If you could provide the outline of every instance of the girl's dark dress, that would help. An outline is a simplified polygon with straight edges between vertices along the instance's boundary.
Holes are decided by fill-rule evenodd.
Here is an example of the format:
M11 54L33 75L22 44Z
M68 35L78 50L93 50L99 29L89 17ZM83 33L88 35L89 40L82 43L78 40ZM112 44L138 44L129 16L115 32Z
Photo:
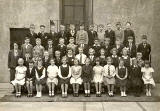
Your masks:
M67 77L69 73L69 66L67 64L67 67L63 67L61 64L60 68L62 77ZM70 78L64 79L60 78L60 84L69 84Z
M118 74L120 78L124 78L125 77L127 68L126 67L122 68L119 68L118 66ZM126 86L127 84L127 78L123 80L121 80L117 78L117 86L121 87L122 86Z
M46 69L50 64L50 58L46 59L44 58L42 59L43 61L43 65Z
M100 57L100 64L101 66L105 66L107 64L106 60L106 56L105 58Z
M68 62L69 65L72 66L74 65L74 56L71 57L67 56Z
M55 65L59 67L58 68L60 67L62 63L61 62L61 58L55 58Z
M82 73L81 77L82 77L84 83L87 82L91 82L91 81L93 78L92 74L93 76L93 69L91 65L86 66L85 64L82 68Z
M42 84L43 86L46 82L46 74L45 76L42 80L41 78L39 82L36 78L35 80L35 83L38 84ZM35 70L37 71L39 77L41 77L43 74L43 70L46 68L43 67L40 69L39 70L36 66Z
M118 67L119 63L119 57L117 56L118 57L113 57L112 55L111 59L112 57L112 65L115 65L113 66Z

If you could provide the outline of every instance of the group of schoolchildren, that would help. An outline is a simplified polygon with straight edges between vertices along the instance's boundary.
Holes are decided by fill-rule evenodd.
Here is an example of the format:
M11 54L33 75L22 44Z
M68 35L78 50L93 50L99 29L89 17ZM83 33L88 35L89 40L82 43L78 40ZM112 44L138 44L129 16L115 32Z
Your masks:
M8 65L10 72L10 80L14 87L16 97L20 97L21 95L22 86L26 86L28 93L28 97L33 97L33 87L36 86L36 97L41 97L42 93L43 87L47 85L49 97L55 96L55 87L58 87L61 91L63 97L67 97L68 89L71 85L73 90L73 96L78 98L79 94L80 86L84 86L83 89L85 97L89 97L93 88L91 84L94 84L97 98L101 96L102 92L107 91L107 95L113 97L115 93L115 89L119 88L122 97L126 97L127 93L133 92L135 96L140 96L143 91L143 88L145 88L146 96L151 96L151 89L155 84L153 77L154 70L151 66L151 62L150 58L151 48L150 44L147 41L147 36L142 34L142 42L136 46L136 43L134 31L131 28L131 23L129 22L126 23L126 29L122 30L120 21L116 25L116 30L113 30L111 24L107 24L107 29L105 32L103 29L104 25L99 25L100 30L96 32L93 25L90 26L88 31L84 31L84 24L80 25L80 28L77 32L75 29L75 25L73 24L70 25L70 30L66 32L65 26L61 25L59 32L55 32L55 25L51 26L51 32L46 34L45 30L45 26L43 25L40 26L40 31L37 35L34 31L35 27L32 23L30 26L30 33L27 34L24 41L24 44L21 45L21 50L16 42L13 43L13 49L9 51L8 61Z

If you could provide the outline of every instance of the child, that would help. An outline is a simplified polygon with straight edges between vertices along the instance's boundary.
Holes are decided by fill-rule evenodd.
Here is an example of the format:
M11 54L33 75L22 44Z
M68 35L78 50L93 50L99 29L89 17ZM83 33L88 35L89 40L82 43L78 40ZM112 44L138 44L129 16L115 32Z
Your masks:
M26 52L25 54L24 63L24 64L27 68L29 65L29 61L31 60L31 56L30 53Z
M45 26L44 25L40 25L40 32L38 34L38 38L40 38L42 43L42 46L47 46L47 42L49 38L47 33L45 31Z
M151 66L150 68L150 63L147 59L145 62L145 66L142 68L141 69L142 74L143 72L142 78L146 88L146 96L151 96L151 89L153 85L155 88L155 83L153 77L154 70Z
M129 69L132 64L131 58L128 56L128 50L125 46L122 50L122 57L121 57L124 61L125 68L126 67Z
M67 33L67 39L69 40L70 37L73 37L75 39L76 38L76 34L75 25L74 24L70 24L69 31Z
M37 94L36 97L40 98L42 95L42 84L43 86L46 82L46 69L47 68L43 67L42 63L43 65L42 60L40 57L37 63L37 67L35 69L35 73L36 77L35 81Z
M79 44L83 44L84 46L84 44L88 45L88 35L86 31L84 29L84 25L82 25L84 24L80 25L80 29L81 30L77 31L76 38L76 44L81 45Z
M77 49L79 50L79 54L78 54L74 57L77 58L79 60L80 64L80 65L84 65L85 63L85 61L87 57L83 52L83 49L84 48L80 47Z
M110 97L114 96L113 91L114 93L115 78L115 73L116 75L115 71L115 68L112 64L112 58L111 57L107 57L107 65L104 66L104 80L103 78L104 84L107 86L108 90L108 94Z
M112 49L115 48L117 49L117 54L120 58L122 55L122 50L124 47L124 46L119 39L116 39L115 43L116 44L112 46Z
M71 74L71 69L69 65L67 63L67 59L64 55L64 57L62 57L62 64L59 68L59 72L58 75L59 73L61 87L62 93L62 97L64 97L62 98L67 97L68 85L70 80Z
M96 91L96 96L99 97L101 96L101 85L103 81L103 68L104 67L100 66L100 59L98 58L96 58L95 62L96 60L96 66L93 67L93 73L94 77L93 78L93 82L95 83Z
M38 63L39 58L38 54L34 54L32 59L34 63L35 68L37 65L37 61Z
M50 59L51 66L50 64L47 69L47 74L48 78L47 79L47 83L49 90L49 94L50 98L52 96L54 96L54 90L56 85L58 85L58 78L57 80L58 71L59 71L57 66L55 64L55 59Z
M23 59L24 58L26 53L29 53L32 58L32 53L33 47L30 43L30 39L27 37L25 37L25 42L26 43L22 44L21 48L22 54Z
M126 91L127 79L128 73L127 69L124 65L124 61L125 60L121 59L120 58L119 65L116 69L117 84L120 88L122 98L123 97L127 96L126 93Z
M69 48L73 50L73 51L75 55L76 51L77 45L74 44L74 38L72 37L70 37L69 42L68 46L67 44L67 49L69 49Z
M126 46L129 50L129 54L130 58L135 58L136 56L136 54L137 50L135 49L137 49L135 44L133 42L133 37L131 36L128 37L128 42Z
M111 48L110 43L110 38L105 38L104 42L104 46L103 47L105 50L105 56L107 57L111 55L110 52Z
M142 43L139 44L137 50L137 51L142 53L142 60L146 61L144 60L150 60L151 46L147 41L147 36L146 35L142 35Z
M124 38L122 26L120 22L117 22L116 24L115 37L116 40L120 40L121 43L123 43Z
M93 77L92 78L93 70L93 69L91 65L90 64L90 60L88 57L85 62L85 64L82 68L82 76L81 76L83 80L85 93L85 97L90 97L90 84Z
M95 51L95 56L98 57L100 56L99 50L100 52L101 47L99 43L99 41L100 40L96 39L94 41L93 47L92 47Z
M60 38L59 41L59 43L56 49L57 51L58 49L61 53L61 56L65 56L67 49L66 44L65 46L64 41L65 43L64 38Z
M73 95L74 97L78 97L79 96L78 91L79 93L79 85L83 84L82 83L81 75L82 69L83 68L79 65L78 61L79 63L78 59L75 59L74 62L74 66L71 67L71 72L72 76L70 80L71 85L72 83L73 89Z
M106 38L110 38L110 46L114 45L115 43L115 34L114 29L113 31L111 27L112 27L111 23L108 23L107 26L107 30L105 32L105 36Z
M104 37L105 33L104 26L103 24L99 24L98 27L97 36L98 34L97 38L98 37L100 44L100 45L104 45Z
M42 58L44 53L44 48L41 44L41 40L42 39L38 38L36 40L36 45L33 49L34 54L38 54L38 56Z
M74 57L75 59L73 52L73 50L69 48L68 50L67 48L67 53L66 57L67 55L68 64L71 66L75 65L74 64Z
M45 48L46 51L48 51L50 59L51 58L53 58L54 48L53 42L50 38L48 41L48 44Z
M48 51L44 51L44 57L42 58L43 64L43 65L47 70L47 68L50 64L50 60L49 53Z
M143 82L142 84L142 77L141 68L142 67L138 66L137 59L133 59L133 65L131 67L131 72L130 70L131 76L132 86L134 93L135 96L138 97L139 97L141 93L142 86Z
M118 67L119 62L119 58L117 54L117 49L115 48L114 47L111 51L112 56L111 54L112 61L112 65L116 66L115 67L115 68Z
M29 62L29 67L27 68L26 77L26 84L28 92L28 97L32 97L33 95L33 86L35 78L35 70L34 63L31 59Z
M56 52L55 50L55 63L57 67L58 65L58 68L61 64L61 53L58 49Z
M100 50L100 58L99 56L100 60L100 65L102 66L106 65L106 60L105 51L102 47Z
M143 67L144 65L144 61L142 59L142 53L141 52L137 52L137 57L136 57L138 64L138 66Z
M89 54L88 58L90 59L90 65L94 66L95 64L95 58L97 57L94 56L95 50L91 48L89 50Z
M24 60L21 58L19 58L18 61L19 66L17 66L15 70L16 70L15 79L12 81L11 82L15 88L16 90L16 97L21 97L21 88L25 83L25 78L27 69L24 65L23 67Z

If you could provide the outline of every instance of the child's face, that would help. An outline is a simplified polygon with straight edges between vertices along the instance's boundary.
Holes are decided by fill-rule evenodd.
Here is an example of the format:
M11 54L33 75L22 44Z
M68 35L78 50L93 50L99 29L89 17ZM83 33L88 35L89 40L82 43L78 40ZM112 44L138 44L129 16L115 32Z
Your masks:
M133 60L133 65L137 65L137 60L135 60L137 59Z
M54 32L55 30L55 26L51 26L50 30L52 31L50 32Z
M74 60L74 64L77 65L78 65L78 60Z
M133 39L128 39L128 42L131 43L133 42Z
M88 65L90 64L90 60L88 59L87 58L85 64Z
M120 66L124 66L124 61L120 61L119 64Z
M105 45L109 45L110 41L110 39L106 38L105 41Z
M22 66L24 62L23 59L19 59L18 62L18 64Z
M102 49L100 53L102 54L100 55L102 55L106 54L105 53L104 49L103 51Z
M55 52L55 56L58 57L60 57L60 52Z
M83 53L83 49L79 49L79 53L82 54Z
M49 53L48 52L44 52L44 56L47 57L49 56Z
M147 39L142 39L142 43L147 43Z
M52 45L54 43L52 41L48 41L48 45Z
M98 61L96 61L96 65L99 65L101 63Z
M116 40L115 44L116 42L116 45L120 45L121 44L120 40Z
M65 26L61 26L60 29L61 31L65 31Z
M70 30L74 30L75 28L75 26L74 25L70 25Z
M137 54L137 58L141 59L142 58L142 54Z
M68 54L72 55L73 51L72 53L72 50L68 50Z
M145 67L148 68L149 66L149 64L145 64Z
M42 66L42 61L38 61L38 66Z
M84 26L80 26L80 30L84 30Z
M50 61L51 65L55 65L55 61L53 60Z
M74 39L70 39L69 42L73 44L74 43Z
M14 49L18 49L18 44L14 43Z
M90 25L89 30L93 31L94 27L95 26L91 26Z
M63 58L62 61L63 64L66 64L67 62L66 58Z
M117 52L115 51L112 52L113 55L117 55Z
M45 31L45 27L40 27L40 31L43 32Z
M27 52L25 55L26 58L29 58L30 56L29 52L28 54Z
M108 60L107 63L109 65L111 65L112 61L110 60Z
M36 44L39 45L41 45L41 40L36 40Z
M111 24L108 24L107 27L109 29L111 29Z
M31 30L33 32L35 29L34 25L33 27L32 25L30 28L30 32Z
M95 40L94 42L97 46L99 44L98 40Z
M89 55L94 55L94 53L92 49L89 53Z
M27 44L31 43L30 42L30 39L26 39L25 42Z
M128 51L127 50L123 50L123 55L127 55L128 53Z
M119 29L121 28L121 25L116 25L116 28Z
M64 39L60 39L59 42L60 44L64 44Z
M33 63L29 63L29 68L33 68L34 64Z
M126 25L126 28L130 29L131 27L131 26L128 22Z

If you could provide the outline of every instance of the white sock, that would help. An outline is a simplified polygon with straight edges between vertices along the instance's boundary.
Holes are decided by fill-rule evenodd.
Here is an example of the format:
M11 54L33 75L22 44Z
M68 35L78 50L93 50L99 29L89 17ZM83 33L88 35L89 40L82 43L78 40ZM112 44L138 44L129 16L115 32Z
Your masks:
M90 94L90 90L88 90L89 95Z
M85 94L89 93L87 92L89 91L85 90Z

